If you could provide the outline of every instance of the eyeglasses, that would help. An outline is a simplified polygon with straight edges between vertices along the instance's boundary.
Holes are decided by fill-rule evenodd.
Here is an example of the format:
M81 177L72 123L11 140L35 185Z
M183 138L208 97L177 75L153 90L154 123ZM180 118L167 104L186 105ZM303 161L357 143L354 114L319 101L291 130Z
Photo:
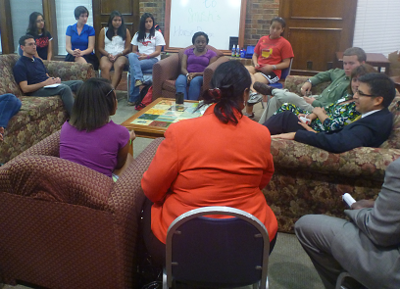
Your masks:
M366 94L361 91L357 89L358 90L354 93L356 93L360 96L377 97L375 96L377 95Z
M107 98L115 89L116 88L112 88L106 95Z

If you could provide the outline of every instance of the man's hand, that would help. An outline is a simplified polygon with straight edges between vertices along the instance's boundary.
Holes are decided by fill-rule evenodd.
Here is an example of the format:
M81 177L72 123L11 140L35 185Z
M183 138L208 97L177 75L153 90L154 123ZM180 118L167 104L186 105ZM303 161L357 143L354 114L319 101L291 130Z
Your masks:
M44 82L44 86L49 85L56 84L57 82L58 84L57 79L58 78L51 77L47 78Z
M301 93L306 96L307 94L308 96L311 92L312 85L311 83L307 81L308 82L305 82L301 88Z
M303 98L307 103L312 105L312 104L316 99L313 97L311 97L303 96Z
M272 140L273 139L277 138L282 139L294 140L295 136L296 133L294 132L290 132L292 133L286 133L274 135L271 136Z
M356 202L351 205L351 209L355 210L367 208L373 208L375 200L361 200Z

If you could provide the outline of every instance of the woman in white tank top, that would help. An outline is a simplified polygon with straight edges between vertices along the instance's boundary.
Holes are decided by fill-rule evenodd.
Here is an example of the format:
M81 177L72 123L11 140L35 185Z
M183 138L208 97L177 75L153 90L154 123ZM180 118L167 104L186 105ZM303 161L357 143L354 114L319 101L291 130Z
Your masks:
M110 79L110 71L114 66L114 73L111 80L113 87L116 88L120 81L124 67L128 64L128 59L124 56L131 52L131 44L125 39L131 39L131 34L125 25L121 14L117 11L113 11L110 15L108 23L108 27L104 27L101 31L99 37L99 50L102 56L100 61L101 77L108 79Z

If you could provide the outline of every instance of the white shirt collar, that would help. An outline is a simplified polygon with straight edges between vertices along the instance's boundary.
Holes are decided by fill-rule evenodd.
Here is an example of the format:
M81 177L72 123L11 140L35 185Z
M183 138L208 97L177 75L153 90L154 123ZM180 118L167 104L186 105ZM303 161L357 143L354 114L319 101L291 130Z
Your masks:
M372 115L372 114L377 112L381 110L372 110L374 111L370 111L364 114L362 114L361 118L368 117L366 116Z

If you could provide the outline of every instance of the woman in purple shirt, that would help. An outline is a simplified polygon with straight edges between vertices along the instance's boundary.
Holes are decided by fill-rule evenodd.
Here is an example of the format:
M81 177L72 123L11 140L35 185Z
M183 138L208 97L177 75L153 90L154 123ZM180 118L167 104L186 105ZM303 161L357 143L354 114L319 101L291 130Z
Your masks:
M117 107L117 102L115 90L111 85L108 80L100 78L91 78L82 85L77 94L72 111L71 118L62 126L60 138L60 158L68 160L88 167L115 179L126 169L133 160L132 155L128 154L131 141L135 139L135 135L133 131L129 132L127 128L117 124L110 120L110 116L115 114Z
M200 95L200 91L203 81L203 73L206 67L217 59L217 54L213 51L205 48L209 41L208 35L203 32L196 32L192 38L192 42L195 47L185 50L181 60L181 73L178 77L175 84L177 93L184 93L184 99L197 100ZM189 91L186 90L189 85Z

